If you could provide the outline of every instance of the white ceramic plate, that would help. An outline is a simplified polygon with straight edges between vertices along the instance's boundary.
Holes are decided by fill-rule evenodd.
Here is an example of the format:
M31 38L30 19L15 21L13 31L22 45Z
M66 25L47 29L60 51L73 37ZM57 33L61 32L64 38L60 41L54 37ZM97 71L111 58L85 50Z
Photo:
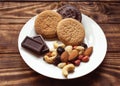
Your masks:
M104 58L106 53L107 48L107 44L105 36L102 30L96 22L95 22L90 18L83 14L82 15L82 23L84 27L85 31L85 44L86 42L88 46L93 46L93 52L90 58L89 62L85 63L81 63L80 66L76 67L74 72L69 74L67 79L71 79L83 76L93 71L94 70L100 65ZM20 35L19 33L18 44L19 51L23 59L27 65L35 71L45 76L57 79L66 79L62 74L62 73L61 69L51 64L49 64L44 61L42 56L36 56L31 53L27 51L23 48L21 47L21 43L24 39L27 35L28 36L32 37L38 35L35 33L34 26L34 22L36 17L31 18L26 24L25 24L21 30ZM47 41L46 39L45 43L46 42L49 48L53 48L53 41Z

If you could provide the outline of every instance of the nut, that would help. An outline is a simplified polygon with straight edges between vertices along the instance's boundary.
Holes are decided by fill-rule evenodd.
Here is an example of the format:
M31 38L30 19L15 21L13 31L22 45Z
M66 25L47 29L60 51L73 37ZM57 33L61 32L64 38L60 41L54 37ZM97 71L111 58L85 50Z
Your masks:
M84 47L80 46L78 46L74 49L77 49L79 51L84 51Z
M90 47L86 49L84 53L85 56L90 56L91 55L93 51L93 47Z
M80 46L75 46L75 48L73 48L79 51L79 55L83 54L84 50L85 50L84 47Z
M68 60L69 55L67 51L64 51L61 56L61 61L63 62L67 62Z
M51 56L52 52L49 52L45 54L50 57L52 56L52 54Z
M79 51L79 55L82 55L84 52L85 51Z
M80 60L78 59L74 61L74 65L77 66L81 65L80 64Z
M78 56L79 52L76 50L72 50L70 54L68 59L69 61L73 60Z
M44 59L47 63L51 63L50 64L54 62L55 56L51 57L50 57L46 55L45 54Z
M65 66L64 66L62 70L62 74L66 77L67 77L69 72L72 71L74 71L75 67L73 64L69 64Z
M78 58L79 60L83 60L81 59L85 56L83 55L79 55Z
M82 58L82 62L88 62L89 60L89 56L85 56Z
M65 47L65 51L66 51L70 54L72 50L72 47L73 46L69 45Z
M51 50L50 48L50 52L56 52L56 49L52 48Z
M60 46L64 48L65 46L65 44L61 43L60 45L56 40L53 44L54 48L56 49Z
M55 51L51 53L51 56L56 56L57 54Z
M54 62L54 60L57 55L57 53L55 52L51 52L50 51L51 55L50 54L46 54L44 57L44 59L47 63L51 63L50 64Z
M54 48L56 49L58 46L58 44L56 40L53 44Z
M57 65L59 68L63 68L66 64L65 62L62 62Z
M57 45L60 46L64 48L65 48L65 44L62 43L62 44Z

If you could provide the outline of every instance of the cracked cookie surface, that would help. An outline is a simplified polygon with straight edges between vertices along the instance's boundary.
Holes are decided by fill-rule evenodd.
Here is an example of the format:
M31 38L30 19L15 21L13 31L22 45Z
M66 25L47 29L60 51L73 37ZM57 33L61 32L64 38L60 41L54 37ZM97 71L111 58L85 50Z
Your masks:
M58 23L57 28L57 33L59 40L63 42L64 44L69 45L74 45L72 46L77 45L78 45L83 42L85 36L85 32L83 27L81 23L78 21L74 19L70 18L67 18L62 20Z

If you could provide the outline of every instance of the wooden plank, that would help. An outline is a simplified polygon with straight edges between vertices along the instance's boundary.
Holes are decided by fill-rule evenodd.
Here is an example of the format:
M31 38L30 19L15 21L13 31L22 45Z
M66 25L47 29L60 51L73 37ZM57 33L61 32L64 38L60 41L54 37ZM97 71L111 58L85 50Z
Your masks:
M108 45L107 51L110 52L120 52L120 42L119 44L120 40L120 27L119 29L120 25L120 24L100 24L100 25L102 29L105 34L107 41L107 47Z
M13 53L11 52L17 53L18 51L18 47L17 44L18 46L17 40L18 42L18 37L20 30L22 27L22 25L0 25L0 41L1 39L0 46L0 53Z
M17 54L0 54L0 71L3 72L8 71L13 71L8 69L15 69L16 71L21 70L31 70L25 63L19 53ZM120 59L119 56L120 58L120 53L110 53L112 52L109 53L108 51L103 62L101 66L104 66L110 68L116 69L120 69ZM7 70L4 70L5 69Z
M14 68L24 68L22 69L27 68L28 68L28 67L23 60L19 54L0 54L0 69L2 69L7 68L5 69Z
M81 2L86 1L91 2L95 1L93 2L113 2L118 1L119 3L119 0L1 0L3 2L11 2L9 1L16 2L21 2L25 1L26 2L30 1L37 2L62 2L63 1L63 2L67 1L72 2Z
M83 77L75 79L76 80L60 81L62 80L51 79L41 75L35 72L26 65L19 54L0 54L0 86L4 86L13 85L11 86L17 85L21 86L25 85L34 86L45 86L49 84L49 86L56 86L56 85L60 86L67 85L65 84L72 86L75 84L73 83L79 84L79 83L83 86L89 85L88 84L88 83L91 84L93 86L101 86L101 85L105 86L109 86L111 84L113 86L119 86L120 82L120 79L118 79L120 74L120 63L119 65L120 59L120 53L108 53L105 58L103 62L96 70L89 74ZM114 58L116 59L111 62L111 59L115 59ZM55 83L50 83L53 82ZM84 82L88 82L86 83Z
M18 42L18 36L23 25L24 24L9 24L5 25L3 24L1 25L0 26L0 41L1 39L0 44L0 53L18 53L18 45L17 40ZM100 24L101 27L105 33L107 38L108 46L108 52L120 52L120 42L119 44L120 40L120 28L119 30L120 24Z
M110 3L104 2L4 2L0 3L0 24L16 24L21 23L23 24L32 17L36 15L42 11L44 10L51 9L56 9L61 6L65 4L71 4L77 6L81 11L83 13L89 16L98 23L120 23L120 5L119 5L120 3L114 2L108 2Z

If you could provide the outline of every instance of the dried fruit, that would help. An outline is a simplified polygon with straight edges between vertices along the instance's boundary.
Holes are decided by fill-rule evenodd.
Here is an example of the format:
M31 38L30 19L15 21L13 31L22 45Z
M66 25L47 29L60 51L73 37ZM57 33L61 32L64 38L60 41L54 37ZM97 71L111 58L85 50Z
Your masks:
M67 62L68 60L69 55L67 51L64 51L61 55L61 61L63 62Z
M66 50L62 47L60 45L57 49L57 53L60 55Z
M68 60L70 61L75 59L75 57L76 59L79 53L77 50L72 50L69 56Z
M85 56L90 56L91 55L93 51L93 47L90 47L86 49L84 53Z
M87 49L88 48L87 44L83 43L79 46L85 47L83 48Z
M60 56L61 55L57 55L53 62L53 64L57 66L61 61Z

